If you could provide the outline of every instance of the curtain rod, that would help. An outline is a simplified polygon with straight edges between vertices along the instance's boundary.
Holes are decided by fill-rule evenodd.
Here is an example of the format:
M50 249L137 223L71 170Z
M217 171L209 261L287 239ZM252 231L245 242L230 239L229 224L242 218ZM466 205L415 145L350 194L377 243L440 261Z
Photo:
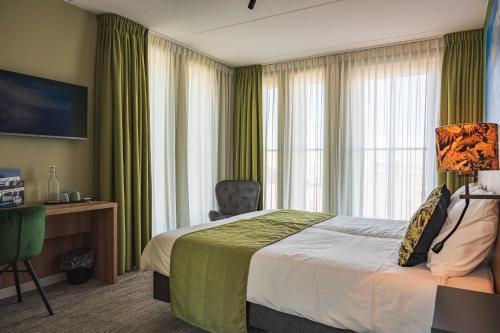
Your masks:
M158 32L149 29L150 33L154 34L169 41L170 42L176 44L194 52L198 53L212 60L220 63L232 69L236 68L235 67L235 66L229 64L215 57L204 52L189 46L172 38L166 36Z
M352 49L348 49L340 51L332 52L327 52L314 55L307 56L287 59L270 62L261 64L263 66L289 62L302 60L316 58L333 55L343 54L353 52L362 51L380 48L385 47L398 45L405 44L409 44L419 42L429 41L431 40L442 39L444 35L438 35L438 36L416 39L406 41L389 43L381 44L376 45L367 47L363 47Z
M346 53L374 49L378 48L398 45L403 44L408 44L412 43L438 39L443 38L443 35L438 35L438 36L416 39L406 41L389 43L376 45L369 47L361 47L356 49L350 49L334 52L327 52L314 55L306 56L297 58L293 58L275 61L261 64L262 66L288 62L294 61L298 61L313 58ZM232 69L239 67L251 66L249 65L239 66L235 66L197 49L189 46L183 43L152 30L148 30L152 33L171 42L203 55L228 67Z

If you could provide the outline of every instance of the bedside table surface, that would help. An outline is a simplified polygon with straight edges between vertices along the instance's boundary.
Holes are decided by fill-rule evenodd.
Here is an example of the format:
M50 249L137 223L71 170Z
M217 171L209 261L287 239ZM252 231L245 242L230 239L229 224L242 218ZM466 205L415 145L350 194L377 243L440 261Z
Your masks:
M454 288L439 286L437 291L432 329L433 333L455 332L460 333L479 333L500 332L500 295L490 294Z

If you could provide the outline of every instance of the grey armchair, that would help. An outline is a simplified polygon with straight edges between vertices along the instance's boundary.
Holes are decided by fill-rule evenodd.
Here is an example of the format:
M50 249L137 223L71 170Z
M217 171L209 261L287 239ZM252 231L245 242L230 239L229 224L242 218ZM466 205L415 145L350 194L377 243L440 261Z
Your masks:
M219 207L219 211L213 210L209 212L209 217L211 221L214 221L223 219L237 215L255 211L257 210L260 195L261 187L258 182L250 180L225 180L218 183L215 188L216 199Z

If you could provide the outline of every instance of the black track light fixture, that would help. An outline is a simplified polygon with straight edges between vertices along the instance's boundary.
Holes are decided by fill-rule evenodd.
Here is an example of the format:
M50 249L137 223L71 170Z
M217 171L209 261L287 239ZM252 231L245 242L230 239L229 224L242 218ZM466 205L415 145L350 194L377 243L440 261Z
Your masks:
M249 9L252 10L254 9L256 2L256 0L250 0L248 6Z

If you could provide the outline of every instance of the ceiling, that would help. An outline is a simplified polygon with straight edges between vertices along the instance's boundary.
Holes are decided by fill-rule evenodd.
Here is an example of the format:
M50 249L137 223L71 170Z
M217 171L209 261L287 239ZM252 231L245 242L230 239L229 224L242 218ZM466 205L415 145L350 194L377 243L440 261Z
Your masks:
M95 13L111 12L131 19L168 38L212 56L232 66L274 62L289 59L336 52L404 41L440 36L446 33L482 27L486 12L488 0L271 0L257 0L254 11L247 8L248 0L65 0L72 4Z

